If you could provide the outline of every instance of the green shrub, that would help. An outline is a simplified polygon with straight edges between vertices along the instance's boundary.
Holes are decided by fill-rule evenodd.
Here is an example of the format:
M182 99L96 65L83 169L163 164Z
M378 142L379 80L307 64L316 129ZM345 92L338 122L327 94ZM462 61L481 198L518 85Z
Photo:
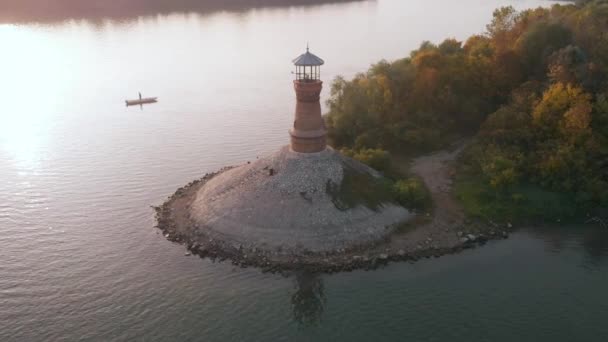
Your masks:
M378 171L387 172L390 168L390 155L387 151L380 149L363 149L355 151L348 149L340 150L343 154L363 163Z
M362 205L376 211L380 210L384 204L393 203L394 201L392 189L392 182L388 179L383 177L377 178L365 172L361 172L350 167L344 167L344 175L341 184L335 184L328 180L326 187L326 192L330 195L335 206L340 210L347 210Z
M399 180L392 185L393 193L397 202L402 205L409 208L423 209L429 207L431 202L429 193L423 183L419 179L413 178L409 178L405 179Z
M579 214L572 195L548 191L536 185L527 183L513 186L511 196L501 196L496 193L492 186L476 175L460 175L456 178L454 186L454 193L462 205L467 216L504 223L509 222L544 221L554 222L558 219L565 220L572 219Z

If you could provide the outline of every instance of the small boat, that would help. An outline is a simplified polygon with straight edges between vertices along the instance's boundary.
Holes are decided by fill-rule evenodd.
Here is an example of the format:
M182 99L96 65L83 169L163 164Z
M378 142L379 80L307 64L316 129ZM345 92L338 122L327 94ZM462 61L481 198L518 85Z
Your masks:
M156 103L158 98L156 97L151 97L147 98L142 98L134 100L125 100L126 106L141 105L145 104Z

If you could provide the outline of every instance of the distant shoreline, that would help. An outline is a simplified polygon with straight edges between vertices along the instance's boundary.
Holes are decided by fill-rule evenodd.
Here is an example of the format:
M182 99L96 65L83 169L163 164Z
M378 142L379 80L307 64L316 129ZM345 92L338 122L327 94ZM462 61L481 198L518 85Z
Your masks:
M102 3L90 3L78 0L50 0L43 4L35 0L8 0L0 3L0 23L50 23L71 20L122 20L130 18L145 17L160 15L196 13L210 13L222 11L232 11L237 12L257 8L271 8L297 6L308 6L341 3L367 1L369 0L257 0L253 1L243 0L177 0L173 1L151 0L126 0L106 1Z

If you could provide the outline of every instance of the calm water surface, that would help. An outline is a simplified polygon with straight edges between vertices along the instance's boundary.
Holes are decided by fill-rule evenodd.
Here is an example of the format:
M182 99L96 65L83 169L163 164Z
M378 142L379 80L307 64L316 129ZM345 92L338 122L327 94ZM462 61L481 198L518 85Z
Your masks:
M439 341L597 341L608 339L608 231L590 227L521 230L510 239L458 255L411 264L395 264L375 272L357 272L326 276L301 274L287 278L185 256L183 247L166 241L154 228L152 205L157 205L178 186L225 165L241 163L286 144L294 106L290 59L300 54L309 40L312 50L326 60L322 76L327 82L340 73L348 77L380 59L404 57L423 40L439 41L446 37L462 38L483 31L494 7L511 4L519 9L550 4L540 0L412 0L381 0L316 6L246 9L236 12L171 14L119 20L69 20L52 24L0 24L0 324L0 341L245 341L378 340ZM137 97L137 92L160 97L160 103L143 108L124 108L124 99Z

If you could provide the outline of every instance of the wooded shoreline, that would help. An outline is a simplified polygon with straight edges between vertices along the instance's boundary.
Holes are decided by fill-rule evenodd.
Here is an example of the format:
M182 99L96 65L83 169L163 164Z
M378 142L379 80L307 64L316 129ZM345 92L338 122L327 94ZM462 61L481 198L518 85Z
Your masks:
M511 7L498 8L485 33L472 36L465 41L447 39L437 45L426 41L407 57L393 61L381 61L349 80L339 77L334 81L326 119L331 143L336 148L363 159L384 153L418 155L423 151L439 150L464 137L472 142L462 155L456 169L456 194L469 217L496 222L585 222L595 216L608 216L608 37L603 33L608 32L608 2L596 0L518 11Z

